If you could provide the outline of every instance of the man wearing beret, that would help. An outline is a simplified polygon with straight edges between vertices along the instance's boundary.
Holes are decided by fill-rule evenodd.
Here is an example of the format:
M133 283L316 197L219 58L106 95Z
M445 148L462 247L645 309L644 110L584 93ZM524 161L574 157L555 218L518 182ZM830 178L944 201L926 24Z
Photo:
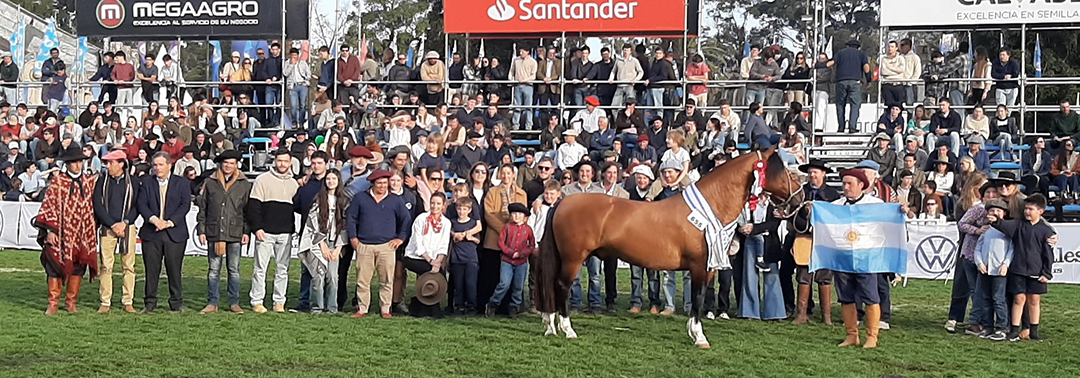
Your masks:
M208 272L208 290L207 305L200 313L204 314L218 311L220 275L223 257L226 263L229 309L234 313L244 313L239 305L240 275L239 268L241 245L249 242L249 225L245 220L246 209L253 186L238 169L241 154L234 150L228 150L217 156L214 160L219 168L207 179L195 200L198 211L195 231L201 244L206 246L209 261Z
M374 154L364 146L354 146L348 152L350 160L341 170L342 184L346 191L346 195L351 198L358 194L369 190L371 183L368 179L371 173L368 168L370 160L374 159ZM349 296L349 272L353 269L349 264L339 264L338 271L339 282L337 299L338 303L338 309L344 309ZM341 249L340 261L352 261L355 251L351 245L348 244ZM357 299L353 299L354 306Z
M357 310L353 317L358 318L366 315L370 306L370 284L373 274L378 272L380 287L379 291L381 316L386 319L391 317L391 310L396 249L409 237L411 222L410 213L401 197L389 194L389 179L392 174L385 170L375 170L367 178L371 183L371 188L355 194L348 208L346 218L346 226L351 245L357 255Z
M100 175L95 185L93 199L94 211L99 227L101 253L100 284L99 292L101 300L101 306L97 312L104 313L110 311L113 288L112 279L112 270L115 260L115 253L119 252L121 256L123 275L122 303L126 312L135 313L133 302L135 279L135 269L136 230L134 223L138 215L135 204L140 187L140 181L130 176L126 166L126 154L121 148L110 152L103 156L106 174Z

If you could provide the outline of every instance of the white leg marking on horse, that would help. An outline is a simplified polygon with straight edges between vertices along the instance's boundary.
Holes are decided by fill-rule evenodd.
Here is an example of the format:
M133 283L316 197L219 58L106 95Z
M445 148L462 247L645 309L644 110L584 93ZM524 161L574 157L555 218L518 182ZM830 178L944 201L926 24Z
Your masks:
M578 337L575 331L573 330L569 316L563 316L559 315L559 329L565 333L567 339L574 339Z
M688 330L688 334L694 341L695 345L701 348L709 348L710 346L709 342L704 334L702 329L702 325L700 321L694 318L690 318L687 324Z
M544 336L557 335L555 320L556 314L554 313L542 313L542 321L545 327L545 332Z

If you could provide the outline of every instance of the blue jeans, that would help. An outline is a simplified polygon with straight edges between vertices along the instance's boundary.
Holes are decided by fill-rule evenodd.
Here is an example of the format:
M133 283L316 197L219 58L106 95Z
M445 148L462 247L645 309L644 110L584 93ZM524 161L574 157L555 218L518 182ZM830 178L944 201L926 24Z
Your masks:
M659 272L652 270L646 270L641 267L631 265L631 296L630 300L631 306L641 308L643 303L642 302L643 276L647 276L648 284L648 292L649 306L659 308L661 304L659 290L660 285Z
M266 86L264 104L269 105L276 105L280 98L280 89L273 85ZM265 109L266 118L265 123L268 125L278 125L280 122L280 118L279 109L275 107Z
M782 319L786 317L786 311L780 282L778 264L774 263L768 264L771 272L760 275L755 265L754 255L764 248L764 239L760 236L749 236L746 240L743 269L743 282L740 295L741 301L738 311L738 317L767 320ZM763 287L759 296L759 279Z
M208 305L212 305L217 306L219 302L219 289L221 268L223 257L226 262L227 274L227 286L229 305L239 305L240 275L239 267L241 250L241 244L238 242L230 242L226 244L226 256L218 256L211 248L208 252L209 267L207 276L208 282Z
M932 133L926 135L926 140L925 147L928 152L933 152L936 148L936 143L940 140L944 139L950 143L950 149L955 153L959 150L961 142L958 133L954 132L950 132L945 135L939 135Z
M307 116L307 112L305 111L308 92L308 86L297 85L288 91L289 99L291 105L290 110L290 116L292 120L293 128L299 129L305 123Z
M766 95L766 89L757 90L753 90L747 89L745 98L746 100L746 104L748 105L754 102L756 102L761 105L765 105Z
M986 328L993 327L998 330L1007 330L1009 317L1008 313L1009 307L1006 295L1007 276L992 276L980 273L976 280L976 287L974 297L974 303L971 315L972 321Z
M599 308L602 306L601 285L602 284L600 272L601 266L601 260L595 256L591 256L585 261L584 265L588 274L589 285L588 292L588 303L591 308ZM581 292L580 271L579 274L572 284L570 302L572 308L581 308Z
M587 85L581 84L575 88L573 93L574 99L574 105L579 106L584 106L584 99L592 93L590 89Z
M1061 174L1053 177L1053 185L1057 186L1061 191L1066 191L1066 190L1074 192L1080 191L1080 177L1076 176L1068 176Z
M676 280L676 271L665 271L664 284L665 308L667 310L675 310L675 305L674 300L676 296L677 283ZM689 272L685 271L680 271L683 278L683 308L685 313L690 313L691 309L691 282Z
M512 104L516 106L527 105L533 105L533 92L534 88L530 85L518 85L514 87L512 99ZM514 111L512 129L517 129L519 126L519 120L522 114L526 116L525 125L526 129L531 130L533 125L532 114L531 109L527 108L515 108Z
M916 88L914 85L908 85L904 86L905 98L905 104L915 104L915 100Z
M310 280L311 311L315 314L326 312L329 313L338 313L337 301L338 289L338 275L340 260L336 261L328 261L326 272L313 274Z
M305 310L309 310L311 302L310 303L311 285L312 277L310 272L304 264L300 264L301 269L300 288L298 304L296 309Z
M647 101L646 106L655 107L662 107L664 104L663 100L664 88L648 88L647 90L648 94L646 98ZM646 122L651 124L650 120L656 117L660 117L665 113L659 109L647 109L645 113L646 115Z
M1012 161L1013 159L1012 153L1013 145L1011 139L1011 135L1005 133L1001 133L995 138L990 142L994 144L999 146L1000 150L1000 157L1005 160Z
M948 320L954 320L958 322L963 322L967 311L968 299L973 295L976 285L976 279L978 276L978 270L976 265L972 261L962 257L958 257L954 273L952 291L952 298L949 310ZM965 237L974 237L970 235Z
M862 97L862 86L860 82L856 80L845 80L836 83L836 106L838 125L838 132L843 132L845 121L846 119L849 131L854 132L858 130L858 121ZM845 107L850 106L850 110L849 117L845 118L846 112Z
M506 261L501 262L500 281L489 301L489 306L496 306L501 303L507 292L512 286L510 307L514 308L519 308L523 302L523 286L529 267L528 261L521 265L515 266Z

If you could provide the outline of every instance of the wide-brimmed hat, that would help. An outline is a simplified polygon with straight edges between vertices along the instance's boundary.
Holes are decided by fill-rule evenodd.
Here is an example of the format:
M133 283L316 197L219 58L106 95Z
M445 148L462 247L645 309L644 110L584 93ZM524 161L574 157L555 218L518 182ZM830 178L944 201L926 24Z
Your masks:
M189 146L185 146L182 150L182 153L186 153L199 154L200 151L199 148L193 145L187 145Z
M954 164L950 161L946 159L944 159L938 158L940 159L936 159L933 163L934 165L941 164L951 165Z
M1020 184L1020 181L1016 177L1016 173L1009 171L1003 171L998 173L997 177L996 177L991 180L1001 185L1002 184Z
M440 56L438 52L434 51L428 51L425 55L424 59L426 60L429 59L439 59Z
M239 161L242 157L242 155L239 151L231 149L224 151L214 158L214 163L220 163L226 160L231 159Z
M827 173L831 173L834 171L825 165L825 162L819 159L811 159L808 163L798 166L799 171L805 173L809 173L809 168L816 168L821 170Z
M580 171L581 167L588 166L589 166L593 169L594 175L598 170L597 166L594 162L586 160L584 160L579 162L572 167L572 171L576 173Z
M880 140L891 141L891 139L887 134L887 133L882 132L877 134L876 135L874 139L875 141Z
M81 161L88 158L83 154L81 147L73 143L65 149L60 152L59 160L64 162L68 162Z
M861 42L856 39L852 39L845 43L846 46L856 47L855 48L861 47Z
M442 274L432 272L428 272L418 276L415 289L417 300L425 305L434 305L440 303L445 296L448 287L446 279Z

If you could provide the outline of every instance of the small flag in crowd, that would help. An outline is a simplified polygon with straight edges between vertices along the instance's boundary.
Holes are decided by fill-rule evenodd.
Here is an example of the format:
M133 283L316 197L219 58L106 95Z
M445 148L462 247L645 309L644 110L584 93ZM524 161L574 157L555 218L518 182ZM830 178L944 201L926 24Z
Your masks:
M210 41L212 49L211 64L211 78L209 78L210 81L214 81L218 80L219 76L219 72L222 62L222 52L221 48L220 41Z
M77 77L85 73L85 68L86 58L89 54L87 42L87 37L78 37L77 42L77 52L72 71L72 75Z
M1037 34L1035 47L1034 54L1034 59L1033 63L1036 77L1043 77L1042 68L1042 57L1041 40L1039 35Z
M750 56L751 52L751 45L749 41L748 41L744 43L743 50L743 58L746 58Z
M845 206L833 205L826 202L814 201L812 214L813 236L813 252L811 257L810 270L826 269L851 273L889 273L906 274L907 265L906 234L904 216L899 210L900 205L894 203Z
M825 53L829 59L832 59L834 49L833 44L833 38L831 35L830 37L824 51L825 51Z
M480 46L479 51L479 55L477 55L481 58L484 58L486 54L485 51L485 43L483 38L481 38Z
M407 67L413 67L413 65L415 54L414 45L415 47L415 41L411 42L410 43L407 52L407 59L406 63Z

